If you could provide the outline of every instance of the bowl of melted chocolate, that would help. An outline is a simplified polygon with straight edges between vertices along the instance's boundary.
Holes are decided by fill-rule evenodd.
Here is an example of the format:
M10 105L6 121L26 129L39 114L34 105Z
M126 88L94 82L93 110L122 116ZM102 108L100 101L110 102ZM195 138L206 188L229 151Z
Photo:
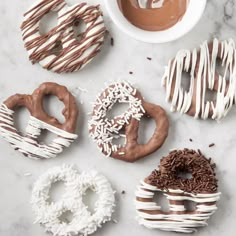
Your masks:
M193 29L200 19L204 11L207 0L105 0L106 6L110 16L116 25L125 33L138 40L150 43L161 43L173 41L181 37Z

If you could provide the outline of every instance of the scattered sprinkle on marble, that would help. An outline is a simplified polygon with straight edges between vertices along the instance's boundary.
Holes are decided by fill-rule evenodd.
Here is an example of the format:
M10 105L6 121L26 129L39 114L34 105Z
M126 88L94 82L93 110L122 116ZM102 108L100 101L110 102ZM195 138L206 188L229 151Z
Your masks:
M198 149L198 153L201 155L202 155L202 151L201 153L200 149Z
M111 46L114 46L114 39L115 38L111 37Z
M214 142L213 144L212 142L209 146L210 148L215 146Z
M88 90L80 87L77 87L79 91L80 90L81 92L88 93Z
M32 173L28 173L30 172L26 173L23 175L27 177L29 176L32 176Z
M124 195L126 192L123 190L121 193Z
M194 141L190 138L189 141L192 142Z
M132 70L131 72L130 70L129 74L133 74Z
M147 57L147 59L151 61L153 59L151 57Z

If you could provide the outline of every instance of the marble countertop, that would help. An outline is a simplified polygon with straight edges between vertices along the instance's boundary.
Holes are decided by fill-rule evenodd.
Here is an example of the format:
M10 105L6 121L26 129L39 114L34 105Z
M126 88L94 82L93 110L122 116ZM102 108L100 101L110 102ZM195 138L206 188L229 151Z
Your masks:
M23 14L33 0L26 0L22 1L0 1L0 63L1 67L0 96L1 101L15 93L30 93L42 82L51 81L66 85L76 96L80 111L78 130L79 138L72 146L56 159L45 161L36 161L25 158L20 154L12 149L4 140L0 139L1 156L0 161L0 185L1 189L0 200L0 236L40 236L47 235L42 227L33 224L34 216L31 210L30 200L33 183L39 176L51 167L65 163L75 163L80 171L96 169L102 173L109 179L116 190L117 205L116 212L113 217L118 223L110 222L95 234L95 236L126 235L134 236L171 235L175 234L152 230L139 226L135 218L134 193L139 180L147 176L159 163L160 158L168 153L170 149L188 147L202 150L208 157L212 157L216 163L220 189L222 196L218 205L219 209L209 222L209 226L199 231L196 235L203 236L223 235L228 236L235 236L236 200L236 186L234 182L236 175L235 167L236 163L235 155L236 151L236 131L235 127L236 113L236 108L233 108L229 115L222 122L194 120L190 117L169 113L169 106L165 101L165 94L161 84L161 77L169 58L175 55L178 49L198 47L201 42L216 37L223 40L231 37L236 40L236 17L235 12L236 0L224 0L220 1L208 0L207 8L199 24L189 33L184 37L175 42L159 45L154 45L137 42L124 34L110 21L102 0L91 0L90 3L100 3L104 11L106 24L111 35L114 39L114 46L110 46L110 40L108 36L102 51L91 64L81 71L72 74L64 75L55 74L42 69L39 65L32 66L28 59L21 37L20 26ZM159 104L167 110L171 125L168 139L160 150L145 159L132 164L105 158L98 152L96 146L88 137L87 122L89 118L88 113L97 93L104 87L104 82L116 79L127 79L141 91L147 101ZM23 110L18 116L17 126L23 131L27 120L27 113ZM57 101L50 98L49 105L55 112L63 106ZM144 124L145 136L147 138L155 124L151 122ZM215 143L215 147L209 148L210 143ZM70 0L71 4L78 1ZM146 60L149 56L153 60ZM188 141L191 137L193 142ZM125 190L125 194L120 193ZM133 74L129 74L131 70ZM56 105L52 105L54 101Z

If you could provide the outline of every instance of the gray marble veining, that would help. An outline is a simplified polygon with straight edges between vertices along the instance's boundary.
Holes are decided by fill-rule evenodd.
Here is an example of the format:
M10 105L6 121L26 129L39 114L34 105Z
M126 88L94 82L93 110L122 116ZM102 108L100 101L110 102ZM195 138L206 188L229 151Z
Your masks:
M209 0L204 14L198 25L189 33L178 41L161 45L154 45L137 42L119 31L109 18L102 0L91 0L90 3L101 3L104 13L107 27L114 40L114 46L112 47L108 36L102 51L90 65L80 72L66 75L58 75L44 70L38 65L32 66L27 57L27 53L23 46L19 27L21 23L23 14L33 1L0 1L0 62L1 68L0 91L0 101L17 92L22 93L30 93L41 83L45 81L51 81L66 85L76 96L80 111L80 115L78 127L79 138L72 146L56 159L45 161L36 161L25 158L11 148L4 140L0 139L1 156L0 161L0 185L1 189L0 200L0 236L38 236L47 235L39 225L33 225L34 217L29 204L32 186L37 177L50 167L64 163L76 163L79 170L97 169L109 179L117 191L117 209L114 217L119 223L108 223L94 235L99 236L121 235L142 236L166 235L170 236L175 234L149 230L138 225L135 219L134 192L139 180L148 175L159 163L160 158L168 153L169 149L186 147L193 148L199 148L208 156L213 158L216 163L220 189L222 196L217 213L212 217L207 228L202 229L195 235L204 236L213 236L217 235L234 236L236 212L236 186L234 182L236 175L235 167L236 163L235 155L236 151L235 141L236 137L235 121L236 117L236 106L225 119L219 124L213 121L206 121L194 120L190 117L169 113L169 106L165 101L165 94L161 84L161 77L164 71L164 66L168 61L179 49L197 47L203 41L217 37L222 40L230 37L236 40L236 0ZM156 153L134 164L130 164L105 158L97 151L96 146L88 137L87 122L89 118L87 114L91 108L91 103L106 81L114 79L127 79L140 89L146 100L163 106L168 112L171 125L169 136L164 146ZM216 147L208 148L209 143L215 143ZM88 89L88 92L82 92L80 88ZM70 3L76 3L76 0L70 0ZM189 138L193 138L193 142L189 142ZM25 176L26 172L33 175ZM152 57L151 61L145 57ZM62 105L57 103L58 109ZM120 193L125 190L125 195ZM128 73L132 71L132 76Z

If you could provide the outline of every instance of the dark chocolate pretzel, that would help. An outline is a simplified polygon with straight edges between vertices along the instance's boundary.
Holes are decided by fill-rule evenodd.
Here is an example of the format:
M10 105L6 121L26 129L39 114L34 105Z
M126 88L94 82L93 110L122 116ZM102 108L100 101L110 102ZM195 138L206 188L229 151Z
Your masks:
M154 152L162 146L168 134L169 123L165 111L160 106L145 102L140 93L126 82L122 81L113 84L107 87L98 97L93 107L92 118L89 123L89 131L90 135L97 144L99 149L104 155L113 157L113 158L129 162L134 162ZM152 117L156 122L156 126L153 135L147 144L138 144L138 138L139 122L142 116ZM113 119L109 120L105 117L107 112L116 102L125 103L129 103L129 108L124 114L117 116ZM124 146L118 146L113 143L114 138L113 135L126 138L126 142ZM125 134L121 134L121 130L125 130Z
M18 94L11 96L5 101L3 103L0 108L0 135L9 142L14 148L30 158L39 159L46 159L55 157L62 152L64 148L69 146L78 137L75 133L78 111L75 100L72 94L68 91L66 87L53 83L48 82L41 85L34 91L32 95ZM62 124L54 117L49 116L43 109L43 98L47 95L54 95L61 101L64 103L65 107L62 112L65 118L65 122ZM17 108L22 106L27 108L30 113L30 118L26 130L26 134L24 137L14 126L14 121L13 116L14 112ZM40 135L43 128L58 135L49 145L39 143L37 139Z
M64 0L39 0L30 10L25 13L23 22L21 27L23 39L25 43L25 47L29 54L29 58L32 63L40 63L44 68L58 73L67 72L72 72L81 69L92 60L99 51L104 40L105 30L102 14L98 6L90 6L85 3L80 3L69 7ZM56 12L58 15L58 25L42 36L39 31L39 24L43 17L50 12ZM86 28L84 32L77 36L72 28L79 24L82 21L84 21Z
M163 83L167 94L166 99L171 102L171 110L186 113L197 118L205 119L210 118L218 120L222 119L230 110L235 101L236 91L236 81L235 50L235 45L233 40L219 42L216 39L211 43L204 42L199 50L194 49L192 52L188 50L183 50L179 51L174 59L170 61L163 77ZM183 78L182 74L184 71L190 74L190 85L188 91L184 91L182 87ZM217 95L215 100L209 101L206 96L208 90L214 91ZM219 60L221 61L223 66L225 67L224 74L220 75L216 67Z
M156 228L167 231L172 231L186 233L192 233L199 227L203 227L207 225L207 221L210 217L217 209L216 204L220 197L220 193L217 192L218 187L214 169L215 169L215 165L209 160L199 151L197 151L186 149L182 150L175 150L161 160L159 168L153 171L151 175L141 182L136 193L136 207L139 218L139 223L149 228ZM169 212L164 212L161 207L155 202L154 197L156 192L163 192L169 202ZM195 202L196 206L194 210L187 210L185 203L187 201ZM192 178L184 178L179 173L190 173Z

